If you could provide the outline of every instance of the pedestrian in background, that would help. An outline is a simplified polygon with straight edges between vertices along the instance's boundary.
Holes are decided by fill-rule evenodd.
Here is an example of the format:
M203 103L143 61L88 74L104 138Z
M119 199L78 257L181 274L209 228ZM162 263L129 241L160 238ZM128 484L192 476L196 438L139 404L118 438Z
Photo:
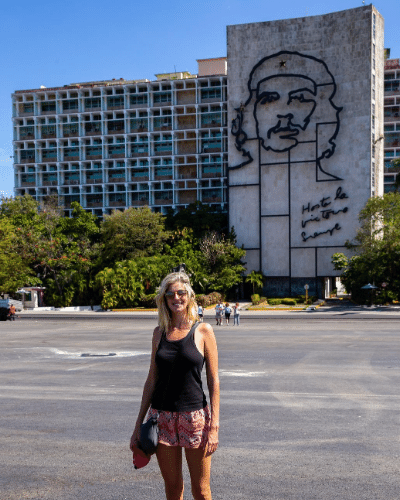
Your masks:
M9 309L9 317L10 321L15 321L16 309L14 305L15 304L11 304L10 308Z
M203 320L203 308L200 304L198 307L198 315L201 323Z
M225 306L225 310L224 308L225 315L226 325L229 325L229 321L232 310L228 302L227 304L226 302Z
M239 325L240 323L240 308L239 303L236 303L233 307L233 313L234 323L232 324L236 325L235 324Z

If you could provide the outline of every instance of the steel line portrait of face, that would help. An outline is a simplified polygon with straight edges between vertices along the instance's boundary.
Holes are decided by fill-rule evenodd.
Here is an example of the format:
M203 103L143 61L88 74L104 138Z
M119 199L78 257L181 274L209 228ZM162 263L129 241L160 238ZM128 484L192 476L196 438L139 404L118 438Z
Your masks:
M335 80L324 62L314 57L294 52L283 51L264 58L255 65L249 76L248 85L249 95L246 102L236 109L237 115L233 121L231 131L235 138L235 147L247 159L239 165L230 167L231 171L251 163L256 156L257 144L259 147L261 164L269 162L264 152L287 153L301 146L297 154L290 154L298 161L316 161L316 180L339 180L340 178L322 169L321 160L332 156L336 147L335 141L340 127L339 113L343 109L333 104L333 98L336 92Z

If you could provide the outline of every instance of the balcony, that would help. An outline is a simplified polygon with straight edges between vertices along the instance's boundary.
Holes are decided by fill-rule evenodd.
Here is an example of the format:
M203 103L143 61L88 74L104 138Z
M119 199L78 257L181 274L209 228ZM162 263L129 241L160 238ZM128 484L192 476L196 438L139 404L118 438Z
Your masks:
M212 121L204 122L202 120L201 128L206 128L221 127L222 125L222 121L220 120L210 120Z
M99 184L103 183L103 182L102 178L87 178L86 180L86 184Z
M108 182L111 183L121 183L125 182L125 176L121 177L109 177Z
M177 125L179 130L191 129L195 129L196 127L196 118L195 116L185 115L179 115L177 121Z
M125 158L125 152L121 153L122 152L110 152L108 157L111 159L124 158Z
M222 201L222 197L220 196L210 196L212 197L207 196L203 196L202 201L204 203L221 203Z
M21 187L32 187L36 186L36 182L21 181Z
M87 202L86 205L87 208L98 208L103 206L103 203L101 202Z
M139 147L134 149L132 147L131 153L131 157L144 157L148 156L148 147Z
M177 93L177 103L178 105L183 104L195 104L196 102L196 94L195 90L179 90Z
M43 180L42 185L43 186L56 186L58 185L58 181L56 180Z
M389 115L385 114L384 118L384 122L396 122L400 121L400 118L399 113L395 113L391 115Z
M126 201L125 199L121 200L123 199L116 201L110 201L109 204L110 207L117 207L126 206Z
M196 140L178 140L177 143L177 154L180 155L192 154L196 154Z
M172 205L173 203L173 198L163 199L165 198L155 198L155 205Z
M183 192L178 192L178 203L181 204L188 204L195 203L197 200L197 192L195 191L181 191Z

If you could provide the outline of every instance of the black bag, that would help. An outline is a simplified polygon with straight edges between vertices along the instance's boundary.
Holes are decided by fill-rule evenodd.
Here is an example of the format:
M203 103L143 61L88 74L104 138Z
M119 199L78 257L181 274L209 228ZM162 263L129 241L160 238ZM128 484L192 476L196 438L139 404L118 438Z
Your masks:
M157 448L158 442L158 435L159 433L157 417L152 415L145 423L141 424L140 429L140 442L139 446L147 455L151 455L155 453Z

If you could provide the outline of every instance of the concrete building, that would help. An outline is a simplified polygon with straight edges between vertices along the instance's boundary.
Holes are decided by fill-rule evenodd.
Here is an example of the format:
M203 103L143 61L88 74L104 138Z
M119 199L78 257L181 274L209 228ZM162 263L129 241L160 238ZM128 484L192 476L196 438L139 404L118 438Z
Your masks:
M100 216L113 210L148 205L154 210L164 212L169 208L178 209L196 201L211 205L218 211L226 211L227 117L226 103L227 95L226 58L198 60L199 71L197 76L186 72L156 75L157 80L112 80L73 84L62 87L16 91L12 96L14 143L15 195L28 193L40 201L48 195L58 194L65 207L67 216L70 212L71 202L77 201L86 209Z
M394 184L397 176L400 171L400 167L396 167L393 163L393 160L400 159L400 59L389 59L385 61L384 90L384 130L385 134L384 149L384 189L386 193L395 190Z
M304 293L304 286L309 285L309 293L321 296L338 273L330 262L334 252L346 252L345 242L354 238L358 225L358 215L370 196L383 194L383 98L384 55L383 42L383 17L370 5L326 15L261 23L228 26L228 122L232 124L228 148L229 223L235 227L239 244L246 248L247 271L261 271L267 278L263 292L270 296L289 296Z

